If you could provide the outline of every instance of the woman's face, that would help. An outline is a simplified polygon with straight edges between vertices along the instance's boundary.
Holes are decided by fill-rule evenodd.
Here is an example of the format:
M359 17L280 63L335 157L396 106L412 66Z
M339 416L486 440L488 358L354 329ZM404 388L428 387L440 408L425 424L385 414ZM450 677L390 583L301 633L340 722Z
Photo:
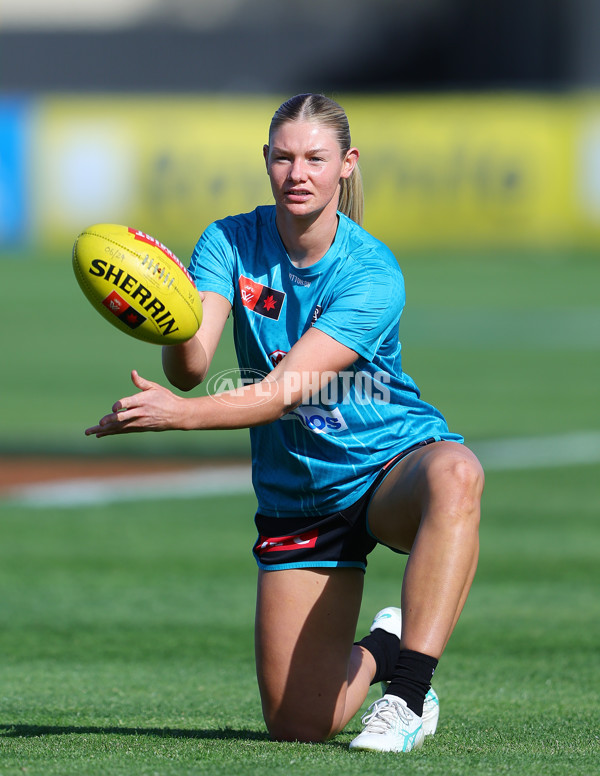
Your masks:
M353 148L343 155L334 130L315 121L290 121L283 124L272 134L270 145L265 145L263 151L277 209L282 209L295 216L304 217L317 215L327 209L336 212L338 203L340 178L349 178L358 158L358 150Z

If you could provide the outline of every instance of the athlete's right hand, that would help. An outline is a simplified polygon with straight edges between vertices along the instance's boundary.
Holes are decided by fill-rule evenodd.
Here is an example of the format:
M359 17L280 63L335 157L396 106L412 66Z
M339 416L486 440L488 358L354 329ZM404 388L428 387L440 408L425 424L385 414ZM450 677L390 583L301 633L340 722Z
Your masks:
M177 396L169 390L157 383L145 379L133 369L131 378L135 386L140 389L138 393L118 400L112 407L112 412L101 418L97 425L88 428L85 432L86 436L94 436L98 438L111 435L152 431L160 431L184 428L185 410L184 410L186 399Z

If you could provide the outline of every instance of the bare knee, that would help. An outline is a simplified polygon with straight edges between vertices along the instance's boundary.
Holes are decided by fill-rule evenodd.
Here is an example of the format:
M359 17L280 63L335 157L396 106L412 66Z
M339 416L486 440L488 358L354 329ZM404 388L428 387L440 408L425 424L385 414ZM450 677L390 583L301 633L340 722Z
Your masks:
M265 716L268 731L272 739L279 741L294 741L306 743L316 743L326 741L334 735L337 731L332 724L331 720L323 720L313 719L309 720L295 719L290 716L278 714L274 718L269 719Z
M485 479L482 467L475 455L465 447L456 445L451 451L449 455L439 457L431 465L428 472L429 486L431 497L447 516L452 516L457 520L479 523L480 505Z
M316 694L308 692L303 694L299 689L294 693L290 689L281 696L273 698L267 693L261 693L263 715L270 737L278 741L319 742L326 741L338 732L343 726L341 715L343 708L340 704L338 694L329 696L322 691Z
M454 487L457 488L462 497L479 505L484 486L484 473L481 465L477 458L466 448L463 456L458 456L452 461L451 470L451 476Z

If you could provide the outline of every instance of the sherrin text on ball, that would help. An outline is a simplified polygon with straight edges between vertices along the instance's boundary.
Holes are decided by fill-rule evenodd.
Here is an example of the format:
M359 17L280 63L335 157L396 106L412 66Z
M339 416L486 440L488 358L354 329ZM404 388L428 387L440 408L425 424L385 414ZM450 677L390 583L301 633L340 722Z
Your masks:
M96 224L87 228L77 237L73 249L73 266L76 278L84 294L99 313L120 330L137 339L156 344L167 345L187 341L197 332L202 320L202 307L199 294L186 268L170 249L146 233L126 226L114 224Z

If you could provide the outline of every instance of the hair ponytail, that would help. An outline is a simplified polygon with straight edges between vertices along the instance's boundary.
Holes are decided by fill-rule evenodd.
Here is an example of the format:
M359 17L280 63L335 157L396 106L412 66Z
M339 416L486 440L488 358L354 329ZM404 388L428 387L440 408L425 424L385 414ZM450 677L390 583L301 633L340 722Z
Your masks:
M341 179L341 185L338 210L343 213L362 227L364 206L364 196L363 191L362 178L359 166L356 164L349 178Z
M269 141L274 131L286 122L299 120L316 121L333 129L336 133L343 156L351 148L351 140L348 120L344 110L338 103L323 95L307 93L295 96L283 103L275 113L272 119L269 130ZM349 178L340 180L340 192L338 210L362 226L364 203L362 177L357 164Z

